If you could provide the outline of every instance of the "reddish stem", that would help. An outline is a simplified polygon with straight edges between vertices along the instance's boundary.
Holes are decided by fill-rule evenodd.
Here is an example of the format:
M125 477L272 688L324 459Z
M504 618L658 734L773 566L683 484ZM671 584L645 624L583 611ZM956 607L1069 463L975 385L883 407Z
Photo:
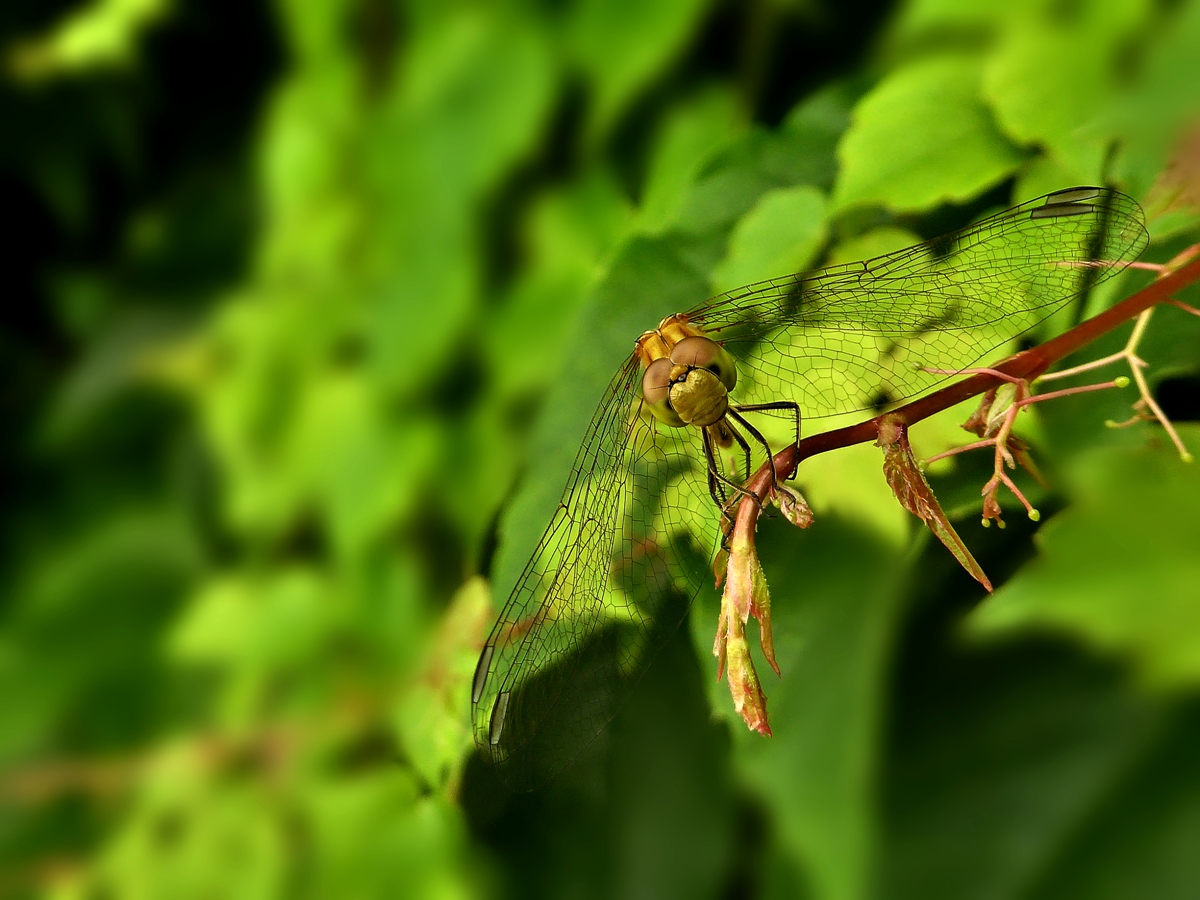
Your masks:
M797 445L790 445L774 455L774 465L781 479L790 478L801 461L817 454L877 439L880 423L884 416L908 426L998 386L1013 378L1031 382L1045 372L1051 365L1156 304L1171 302L1172 294L1200 280L1200 258L1156 281L1105 311L1045 343L1009 357L991 367L996 373L980 372L884 414L854 425L833 430L802 439ZM765 463L746 486L764 502L770 484L770 466ZM746 498L739 506L737 528L749 528L760 507Z

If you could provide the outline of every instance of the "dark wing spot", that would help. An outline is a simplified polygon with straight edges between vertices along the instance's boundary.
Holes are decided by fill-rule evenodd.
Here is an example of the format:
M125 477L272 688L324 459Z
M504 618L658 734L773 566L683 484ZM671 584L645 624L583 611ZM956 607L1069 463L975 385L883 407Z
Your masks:
M1096 206L1093 201L1104 202L1105 189L1097 187L1082 187L1068 189L1052 193L1046 196L1043 206L1033 209L1030 213L1031 220L1054 219L1072 216L1089 214L1095 211Z
M483 693L487 678L489 673L490 665L494 652L494 646L490 644L484 647L477 664L473 678L472 697L472 703L477 704Z
M1099 198L1103 192L1102 188L1089 186L1062 190L1046 195L1046 205L1067 204L1072 204Z
M497 696L489 722L489 742L494 746L499 744L502 736L506 712L509 704L510 692L505 690Z
M1071 216L1089 214L1095 210L1091 204L1078 203L1072 204L1062 203L1064 204L1049 204L1033 209L1030 213L1031 220L1056 219Z

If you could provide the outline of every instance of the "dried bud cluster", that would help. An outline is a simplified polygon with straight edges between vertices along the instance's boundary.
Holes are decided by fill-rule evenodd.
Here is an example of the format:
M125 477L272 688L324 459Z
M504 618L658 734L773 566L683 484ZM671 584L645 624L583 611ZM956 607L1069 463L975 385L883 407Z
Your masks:
M992 588L990 581L951 524L919 467L911 448L906 425L892 417L885 417L880 421L877 444L884 450L884 476L901 506L922 520L955 557L966 570L990 592Z
M738 517L727 541L727 552L720 555L716 571L718 587L724 578L721 610L713 651L718 660L718 680L728 671L728 682L735 708L749 728L767 736L771 735L763 691L751 658L746 626L750 616L758 620L761 648L765 658L777 675L781 673L775 659L770 612L770 596L767 581L757 554L754 539L757 518L755 514ZM807 528L813 521L812 511L800 492L776 481L768 490L768 499L778 507L788 521L800 528Z

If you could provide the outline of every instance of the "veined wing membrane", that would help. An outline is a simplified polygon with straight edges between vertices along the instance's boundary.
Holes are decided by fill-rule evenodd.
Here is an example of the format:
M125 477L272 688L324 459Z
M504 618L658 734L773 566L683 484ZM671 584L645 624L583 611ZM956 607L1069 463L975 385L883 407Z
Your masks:
M472 684L472 714L475 741L509 787L522 791L537 787L567 765L606 725L664 640L674 632L699 587L716 534L716 516L706 492L702 453L696 433L657 427L649 416L640 414L641 364L631 358L614 377L587 431L560 504L486 641Z
M740 371L734 402L755 403L789 400L798 403L807 420L878 407L923 393L948 377L924 371L923 367L958 370L979 362L1118 271L1140 254L1147 241L1141 210L1133 199L1106 188L1075 188L1042 197L997 214L957 232L885 256L752 285L714 298L687 315L735 356Z
M512 787L535 788L569 763L605 726L665 638L674 631L707 573L707 557L716 542L719 515L706 490L706 467L696 428L657 427L640 411L641 364L631 357L613 379L588 429L559 507L486 642L472 685L473 725L476 742ZM808 419L875 407L922 393L946 378L922 368L960 369L979 361L1044 320L1136 257L1147 241L1140 210L1132 199L1104 188L1077 188L1030 201L953 234L878 258L749 286L710 300L685 317L732 353L738 368L734 404L795 402Z

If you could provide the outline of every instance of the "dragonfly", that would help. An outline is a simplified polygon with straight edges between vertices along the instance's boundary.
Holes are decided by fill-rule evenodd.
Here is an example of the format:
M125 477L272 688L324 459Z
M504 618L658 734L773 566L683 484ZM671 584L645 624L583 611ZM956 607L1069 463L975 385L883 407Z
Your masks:
M570 764L606 727L661 647L678 627L708 576L709 562L723 540L721 522L755 467L800 434L801 422L884 408L927 392L1028 332L1136 259L1148 242L1142 212L1136 201L1110 188L1078 187L1046 194L951 233L883 256L755 283L714 297L695 308L668 317L636 339L632 353L610 381L586 431L558 506L482 647L471 685L472 728L478 749L512 790L534 790Z

